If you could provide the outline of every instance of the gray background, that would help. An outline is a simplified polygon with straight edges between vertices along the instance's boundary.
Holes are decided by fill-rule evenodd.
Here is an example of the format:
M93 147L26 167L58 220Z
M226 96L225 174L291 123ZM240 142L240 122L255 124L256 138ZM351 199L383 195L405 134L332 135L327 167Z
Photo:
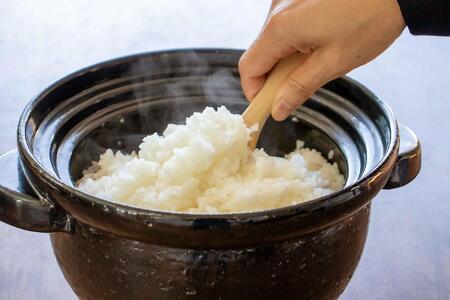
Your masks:
M450 299L450 165L448 161L450 150L450 38L426 37L412 37L406 30L397 43L375 61L349 74L365 84L393 107L399 121L411 127L421 139L423 150L423 171L412 184L398 190L384 191L374 200L370 231L365 251L355 275L341 299ZM15 129L20 112L28 101L45 87L66 74L88 65L111 58L139 52L182 47L219 47L246 48L258 32L265 17L269 1L251 0L210 1L206 0L124 1L16 1L0 0L0 153L15 147ZM64 279L53 256L47 235L22 231L0 222L0 299L74 299L74 295Z

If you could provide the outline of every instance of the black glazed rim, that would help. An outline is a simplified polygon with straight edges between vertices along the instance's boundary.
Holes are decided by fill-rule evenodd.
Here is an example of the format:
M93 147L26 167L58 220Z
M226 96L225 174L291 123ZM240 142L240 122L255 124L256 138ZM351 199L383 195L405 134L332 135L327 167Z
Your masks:
M18 127L18 145L22 160L48 182L52 184L60 191L66 195L72 195L77 198L86 201L94 206L106 206L118 212L125 212L130 215L137 215L149 218L170 222L171 220L180 221L206 220L211 219L216 220L220 219L231 223L235 222L256 221L280 218L314 211L341 204L362 193L363 188L372 186L371 179L378 179L384 183L387 179L389 172L379 172L385 169L388 161L392 161L393 157L397 155L396 150L399 144L398 130L394 115L390 107L367 88L356 81L346 76L340 79L359 89L377 103L389 121L389 129L391 133L389 144L382 158L371 171L364 175L355 182L339 191L307 202L285 207L262 211L238 213L214 214L196 214L165 211L159 211L135 207L108 201L90 195L70 186L48 172L45 168L34 156L26 140L27 122L31 113L39 102L43 98L53 90L76 78L100 68L122 63L128 60L143 57L150 57L173 53L187 53L192 52L199 53L240 54L244 50L236 49L196 48L186 48L142 53L121 57L96 64L77 71L57 81L47 88L31 101L27 105L21 115ZM379 178L380 173L385 174Z

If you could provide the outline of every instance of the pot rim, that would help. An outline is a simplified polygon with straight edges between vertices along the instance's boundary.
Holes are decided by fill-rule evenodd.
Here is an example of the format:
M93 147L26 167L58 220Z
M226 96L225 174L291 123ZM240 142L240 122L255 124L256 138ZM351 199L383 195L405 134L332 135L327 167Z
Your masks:
M98 198L69 185L56 176L52 175L35 157L26 140L27 123L30 115L40 101L55 89L76 78L100 68L123 63L129 60L144 57L154 57L176 53L212 53L216 52L222 54L230 53L235 54L241 54L244 50L240 49L220 48L182 48L138 53L120 57L94 64L74 72L58 80L45 89L30 101L25 107L20 117L17 130L17 139L19 151L21 158L48 182L52 183L62 192L88 201L94 206L107 206L113 210L125 212L129 214L150 217L158 217L158 219L191 221L196 220L219 219L231 221L249 219L253 220L284 217L301 212L321 209L348 201L348 195L359 195L361 186L372 185L372 179L387 180L389 173L383 172L384 176L379 177L380 171L393 156L398 154L394 150L398 149L399 141L399 134L396 120L391 108L364 85L349 77L345 76L340 79L346 81L360 89L377 103L389 121L389 127L391 134L388 146L381 160L366 174L353 183L336 192L302 203L274 209L258 211L214 214L189 213L146 209L127 205Z

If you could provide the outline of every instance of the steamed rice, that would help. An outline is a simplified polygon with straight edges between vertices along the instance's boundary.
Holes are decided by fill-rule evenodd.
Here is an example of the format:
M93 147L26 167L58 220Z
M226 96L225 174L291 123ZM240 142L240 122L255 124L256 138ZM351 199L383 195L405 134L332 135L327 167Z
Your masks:
M162 136L155 133L144 138L138 153L124 154L108 150L100 156L100 160L83 172L83 176L78 182L78 186L82 191L107 200L148 209L196 213L223 213L256 211L281 207L308 201L328 194L341 189L344 183L344 177L340 174L336 164L330 164L317 150L304 148L301 141L297 141L297 149L283 158L269 156L262 148L251 152L247 147L251 129L246 128L241 116L229 112L224 106L215 110L209 107L201 113L195 113L187 119L185 125L169 124Z

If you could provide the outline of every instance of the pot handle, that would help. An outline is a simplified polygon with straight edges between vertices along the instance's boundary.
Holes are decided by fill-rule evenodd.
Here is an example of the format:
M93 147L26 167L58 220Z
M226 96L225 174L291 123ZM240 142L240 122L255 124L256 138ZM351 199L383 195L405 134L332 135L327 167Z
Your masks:
M399 127L400 144L398 157L394 167L384 189L391 189L403 186L410 182L419 174L421 167L421 145L415 133L409 128L400 124Z
M0 221L4 222L16 227L31 231L42 232L57 232L55 231L71 232L72 219L70 215L56 208L51 202L41 197L37 197L28 183L22 169L20 158L17 150L12 150L0 156Z

